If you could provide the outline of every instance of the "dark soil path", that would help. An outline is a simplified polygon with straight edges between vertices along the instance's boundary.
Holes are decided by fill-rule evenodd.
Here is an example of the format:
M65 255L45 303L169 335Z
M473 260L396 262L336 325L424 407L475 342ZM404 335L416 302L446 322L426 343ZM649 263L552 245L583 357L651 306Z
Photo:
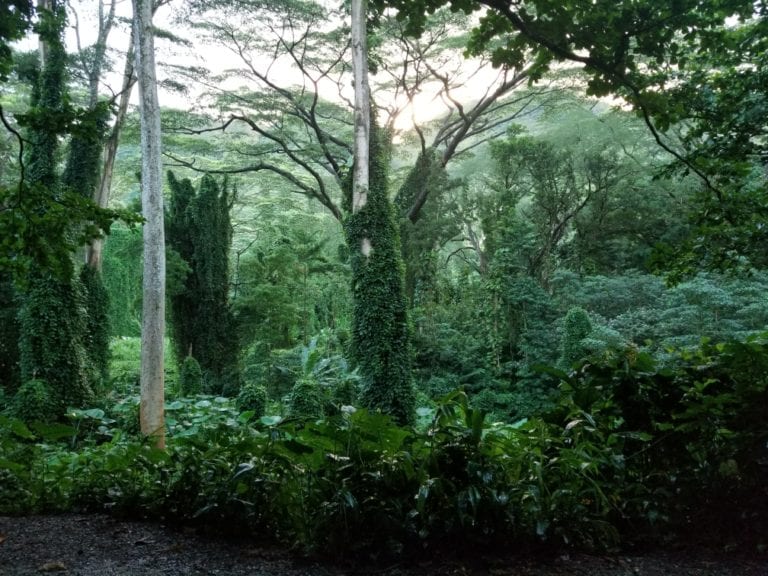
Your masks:
M581 554L564 554L557 557L508 557L480 558L470 561L436 560L409 565L370 568L333 566L298 558L283 550L251 543L235 543L199 536L195 532L166 527L159 524L119 520L105 515L64 515L15 518L0 517L0 576L55 574L66 576L209 576L429 576L435 575L458 576L768 576L768 555L748 557L712 550L683 550L609 556L593 556Z

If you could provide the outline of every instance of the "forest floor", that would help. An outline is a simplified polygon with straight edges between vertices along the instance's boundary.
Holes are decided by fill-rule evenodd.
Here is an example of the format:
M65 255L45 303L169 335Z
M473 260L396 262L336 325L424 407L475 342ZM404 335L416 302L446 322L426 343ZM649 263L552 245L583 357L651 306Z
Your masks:
M410 564L403 563L384 567L338 566L298 557L285 550L244 540L239 542L203 536L195 532L159 524L123 520L104 515L59 515L61 516L0 517L0 576L55 574L66 576L202 576L206 575L243 576L515 576L768 576L768 554L746 555L719 551L714 547L615 553L611 555L589 555L578 553L565 553L525 556L502 555L461 560L442 558Z

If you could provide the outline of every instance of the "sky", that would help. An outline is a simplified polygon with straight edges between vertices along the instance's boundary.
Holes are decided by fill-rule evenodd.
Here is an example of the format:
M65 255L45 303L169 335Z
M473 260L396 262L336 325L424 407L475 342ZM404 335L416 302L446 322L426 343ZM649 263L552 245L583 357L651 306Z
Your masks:
M156 56L159 78L167 77L169 66L202 66L216 72L239 63L232 52L220 46L203 44L191 28L181 26L173 21L181 0L175 0L168 5L161 6L154 18L156 25L190 41L192 46L187 47L175 45L164 39L156 39ZM109 39L110 53L114 68L104 74L101 89L102 94L107 95L117 93L121 87L124 56L130 39L128 22L132 13L131 0L117 0L116 7L117 24L111 32ZM91 45L95 41L98 30L97 10L99 0L70 0L70 15L66 38L69 53L75 53L79 45L83 47ZM420 124L447 112L447 108L435 97L434 87L427 86L398 117L395 123L395 129L408 130L413 126L413 116ZM189 93L183 94L159 86L159 99L162 107L186 109L199 105L205 86L188 80L185 85ZM297 84L301 79L296 71L281 63L281 67L272 67L272 74L281 85ZM20 50L34 50L37 45L37 37L31 36L17 45ZM331 100L339 100L335 86L325 86L322 96ZM457 91L458 98L470 101L474 96L470 87ZM491 83L492 73L486 73L478 81ZM394 102L380 92L376 96L387 104ZM227 88L237 88L238 81L229 81ZM136 106L138 95L134 89L131 102ZM401 99L396 102L401 108L405 102ZM373 78L371 83L376 84L379 78ZM265 67L267 61L263 61L260 66ZM346 97L351 99L352 95L348 93ZM472 86L478 87L477 80Z

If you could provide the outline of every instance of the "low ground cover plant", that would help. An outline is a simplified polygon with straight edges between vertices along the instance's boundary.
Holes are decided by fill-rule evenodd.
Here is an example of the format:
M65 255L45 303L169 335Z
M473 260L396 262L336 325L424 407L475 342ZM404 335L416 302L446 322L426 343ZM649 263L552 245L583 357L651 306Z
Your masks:
M68 423L44 424L3 416L0 438L0 513L82 510L107 510L145 517L222 526L272 537L308 551L321 551L337 557L360 554L386 556L450 545L545 542L591 548L615 547L623 536L654 525L681 526L694 515L725 514L721 519L764 522L768 424L768 351L764 339L716 346L706 342L696 350L676 353L676 361L662 364L631 349L601 361L583 362L570 372L546 369L561 380L559 401L551 411L513 423L492 422L457 390L420 415L421 426L400 427L385 416L343 405L335 416L262 416L253 410L240 411L232 399L204 396L177 399L167 403L169 440L167 451L157 451L123 427L132 400L119 404L111 414L99 409L72 412ZM716 508L727 500L729 511Z

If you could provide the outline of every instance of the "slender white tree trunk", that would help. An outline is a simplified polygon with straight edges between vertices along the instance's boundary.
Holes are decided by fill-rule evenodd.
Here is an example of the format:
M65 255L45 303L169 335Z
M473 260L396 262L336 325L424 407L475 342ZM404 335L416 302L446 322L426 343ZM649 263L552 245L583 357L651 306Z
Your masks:
M141 350L141 394L140 417L142 434L153 437L158 448L164 448L165 442L164 425L164 363L165 301L165 253L163 201L161 175L162 168L160 114L158 99L154 50L151 0L133 0L134 16L135 54L140 100L142 167L141 177L142 197L142 212L145 219L144 238L143 299Z
M118 148L120 133L127 115L129 102L133 87L136 81L134 64L135 44L134 28L131 27L130 44L127 52L122 84L117 113L114 125L105 145L103 166L99 185L93 196L93 200L99 207L104 208L108 206L116 157ZM90 267L100 271L102 267L104 244L104 238L96 238L89 246L87 252L87 262Z
M352 0L351 13L352 59L354 78L354 154L353 189L353 213L357 213L366 205L369 186L369 147L370 125L370 91L368 79L366 21L367 0Z

